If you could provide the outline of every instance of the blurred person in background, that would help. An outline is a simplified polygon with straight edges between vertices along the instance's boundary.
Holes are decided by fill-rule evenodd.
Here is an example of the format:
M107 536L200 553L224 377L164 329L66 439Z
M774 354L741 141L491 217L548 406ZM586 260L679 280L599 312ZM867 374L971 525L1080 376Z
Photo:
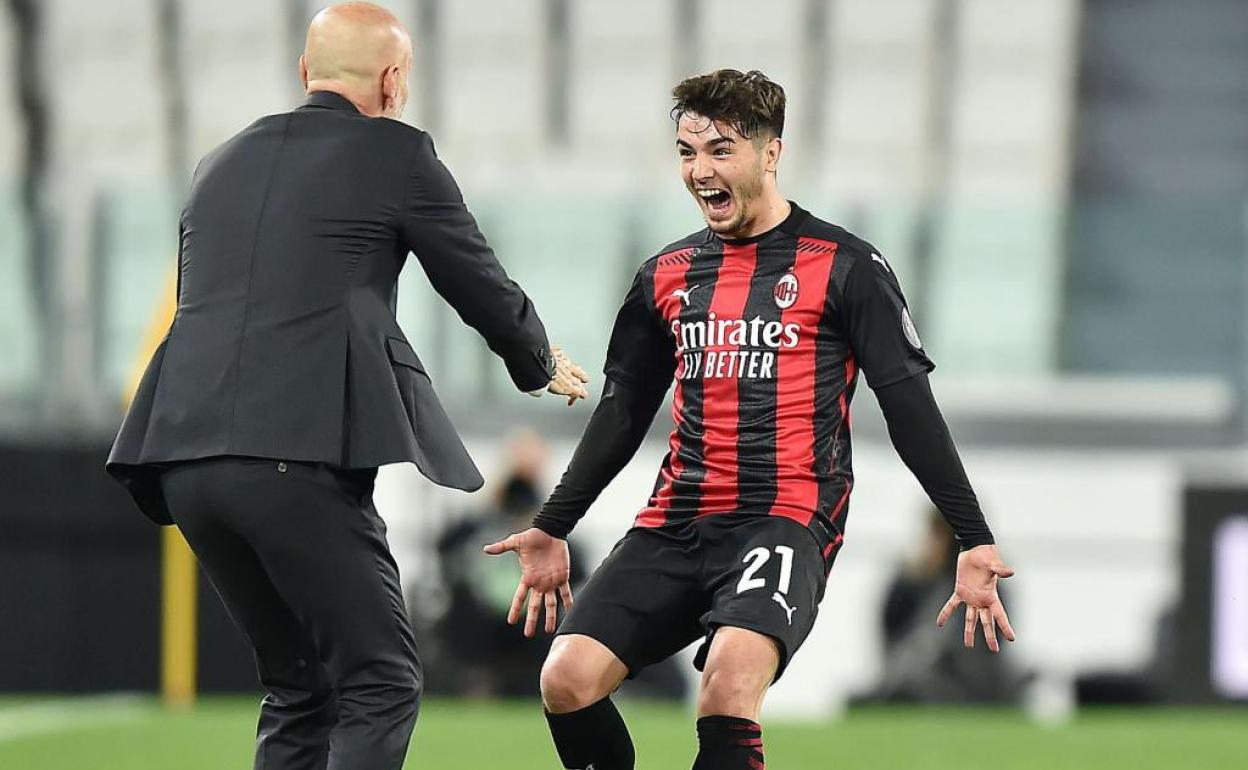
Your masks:
M506 451L506 467L495 477L500 480L488 504L452 524L439 536L436 547L443 589L449 594L447 608L434 627L437 656L428 676L430 691L472 696L533 696L539 691L532 673L544 659L548 645L523 644L510 633L505 619L519 574L513 562L480 558L480 544L504 538L510 533L526 527L538 510L548 491L544 481L550 448L534 430L525 428L509 438ZM578 575L584 575L584 565L575 543L569 543L573 586Z
M969 653L961 650L957 637L942 633L927 620L939 611L947 597L949 581L955 577L959 552L959 543L938 509L931 508L925 519L924 533L917 552L894 576L887 591L881 618L881 629L884 642L883 678L875 690L859 700L865 702L946 703L1015 703L1020 699L1025 678L1014 669L1008 657L993 655L982 647ZM1006 592L1002 586L999 591L1004 600Z
M311 22L299 68L308 99L295 111L263 117L207 155L198 166L180 223L178 309L168 335L154 354L116 439L107 465L151 519L179 526L252 649L266 694L261 709L254 766L268 770L383 770L402 766L419 708L422 672L383 523L370 500L378 465L411 461L436 484L473 491L484 482L443 409L421 362L396 322L397 279L409 252L415 254L433 286L503 359L518 389L538 395L545 389L574 401L585 396L585 373L550 346L534 306L497 262L427 134L398 121L407 99L412 50L409 34L392 14L376 5L352 2L325 8Z
M506 618L520 573L513 561L480 558L480 543L501 540L510 533L527 527L548 495L545 479L550 447L533 429L523 429L509 438L505 471L495 475L501 481L487 506L450 525L439 538L436 546L443 589L448 593L447 606L434 625L434 643L426 691L476 697L489 696L522 697L539 694L538 680L532 675L548 653L550 642L540 639L527 643L514 637ZM686 693L686 680L675 660L657 662L629 683L628 692L633 697L679 699ZM572 589L584 582L588 569L576 540L568 538Z
M859 369L877 394L894 446L957 535L959 546L954 592L937 615L940 626L965 602L964 645L972 647L980 625L990 650L999 650L996 630L1015 638L995 586L1014 573L1001 560L927 379L932 370L890 264L870 244L786 201L777 185L786 99L782 88L757 71L721 70L682 81L674 90L675 141L682 177L708 227L668 246L641 266L619 312L607 351L605 387L568 469L529 529L486 547L489 554L516 551L524 572L508 618L517 622L527 604L526 635L533 634L544 608L546 631L553 631L558 595L568 595L566 536L637 450L674 380L674 429L653 493L631 528L588 582L561 628L541 672L541 686L548 724L566 769L631 770L636 759L629 731L609 697L627 677L701 639L694 665L703 671L697 710L697 770L757 770L765 763L759 714L765 696L812 629L829 571L840 547L852 480L849 411Z

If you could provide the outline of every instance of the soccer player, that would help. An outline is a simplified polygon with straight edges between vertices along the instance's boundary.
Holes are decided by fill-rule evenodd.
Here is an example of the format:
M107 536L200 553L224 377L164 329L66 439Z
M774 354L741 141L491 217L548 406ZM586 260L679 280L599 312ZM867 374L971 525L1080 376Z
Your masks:
M635 452L674 380L674 430L652 494L631 528L591 578L561 627L541 673L541 689L554 744L565 769L628 770L634 766L634 749L625 725L609 697L625 678L701 639L695 665L703 672L698 703L696 770L756 770L764 766L759 712L767 689L783 672L813 626L830 568L843 540L852 479L849 408L860 373L877 394L894 446L958 536L961 548L953 594L938 616L940 626L965 603L964 644L973 647L978 624L991 651L998 652L997 627L1011 642L1015 638L995 585L1014 572L1002 563L927 380L932 367L888 261L870 244L788 202L777 187L777 170L783 147L785 92L761 73L721 70L683 81L674 90L675 142L682 176L708 227L665 248L640 267L616 319L607 355L605 390L565 474L529 529L486 547L487 554L516 550L524 572L508 619L515 624L527 602L526 635L533 635L544 607L546 631L554 632L558 598L569 607L567 534Z

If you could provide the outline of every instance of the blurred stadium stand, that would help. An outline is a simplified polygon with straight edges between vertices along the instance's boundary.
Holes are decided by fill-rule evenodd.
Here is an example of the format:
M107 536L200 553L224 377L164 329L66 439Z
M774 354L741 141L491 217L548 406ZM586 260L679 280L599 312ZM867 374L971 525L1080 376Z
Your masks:
M1244 376L1245 262L1248 257L1248 141L1245 137L1248 109L1248 5L1232 0L1213 0L1192 16L1170 2L1149 1L1090 3L1084 24L1083 69L1073 175L1081 197L1071 212L1063 366L1073 369L1159 375L1190 372L1242 381Z
M18 56L0 57L0 402L9 413L18 408L18 404L29 397L36 375L39 360L37 349L40 340L35 319L37 294L34 290L36 268L31 263L28 255L29 239L23 201L23 174L27 164L24 131L19 104L20 94ZM0 50L16 51L19 31L8 13L0 16ZM8 422L0 413L0 425Z
M1248 357L1248 4L1232 0L1180 5L1159 0L715 0L396 0L387 4L413 28L417 49L407 121L428 128L503 262L533 297L555 340L594 371L602 361L614 311L638 263L701 224L677 177L668 112L670 87L683 76L721 66L761 69L785 86L790 99L781 182L796 201L876 243L899 273L938 371L935 382L999 538L1021 572L1014 589L1019 658L1066 683L1079 669L1142 666L1151 654L1155 617L1181 594L1182 539L1185 491L1195 484L1248 485L1244 400ZM68 594L108 604L141 642L135 654L154 654L155 535L99 481L98 454L111 438L143 331L173 275L179 201L198 157L261 115L299 104L297 57L316 2L301 0L10 1L0 13L0 440L9 458L38 458L40 484L71 487L45 500L20 481L28 465L3 463L0 614L75 611ZM774 700L783 709L826 709L870 685L880 662L872 621L891 566L922 528L922 494L888 448L865 387L855 419L858 477L847 547L830 584L824 619ZM505 425L535 423L553 443L552 468L565 463L588 411L515 396L501 366L439 300L416 269L409 269L401 288L400 318L484 469L489 469ZM410 467L385 470L377 495L407 580L414 586L436 574L430 540L469 500L428 486ZM582 527L594 563L622 531L654 478L668 422L661 415L651 440ZM210 685L248 687L248 661L215 604L205 603L205 677ZM1 688L90 688L89 682L35 675L56 665L45 660ZM97 538L127 547L104 559L120 570L113 579L77 557ZM65 534L41 520L49 506L71 509ZM1081 632L1108 603L1110 634ZM16 641L12 655L38 655L39 633ZM148 678L98 680L97 687L149 687ZM44 557L62 565L55 575L33 572ZM138 588L89 593L111 579ZM15 597L24 574L39 596ZM46 145L47 165L31 162Z
M1000 3L989 0L788 0L768 5L768 24L741 24L755 9L752 3L655 0L624 5L610 2L420 0L394 4L429 50L418 50L409 120L433 128L438 146L508 266L536 296L555 330L581 318L563 343L586 360L601 356L613 306L634 266L657 248L697 227L696 212L684 202L668 141L667 94L676 78L716 66L760 67L785 85L791 98L782 178L797 199L875 241L906 281L924 338L949 378L1049 378L1085 372L1174 376L1178 367L1138 350L1160 333L1188 373L1243 381L1242 302L1200 302L1206 290L1242 297L1244 162L1233 132L1245 119L1233 76L1206 82L1198 96L1160 75L1157 50L1189 51L1192 45L1140 46L1140 40L1172 28L1163 3L1152 26L1136 11L1132 25L1115 24L1117 2ZM300 100L294 62L314 2L233 0L208 5L167 0L127 0L118 8L60 0L38 5L41 60L70 72L69 87L37 91L51 117L47 210L57 235L43 259L55 265L55 397L74 423L105 434L144 306L158 293L176 240L170 214L197 158L261 114L290 107ZM439 380L474 384L464 394L494 393L501 380L473 337L434 303L409 312ZM3 216L20 217L23 109L5 111ZM1190 67L1239 72L1245 54L1215 9L1185 27L1224 41ZM31 376L31 331L11 335L1 375L14 383ZM1206 124L1219 126L1220 141L1204 143L1194 129L1163 153L1148 153L1152 137ZM21 276L24 228L5 227L3 269ZM1162 327L1149 309L1160 295L1189 308L1191 321ZM1113 78L1150 83L1149 98L1122 99ZM32 315L30 295L5 303L6 325ZM1182 243L1208 270L1186 270L1168 255ZM554 280L571 267L592 273L571 292ZM1190 212L1167 239L1158 213ZM3 87L14 94L18 73L10 58ZM1183 99L1210 105L1197 115L1177 109ZM1238 5L1212 4L1233 17ZM403 303L432 303L418 293Z

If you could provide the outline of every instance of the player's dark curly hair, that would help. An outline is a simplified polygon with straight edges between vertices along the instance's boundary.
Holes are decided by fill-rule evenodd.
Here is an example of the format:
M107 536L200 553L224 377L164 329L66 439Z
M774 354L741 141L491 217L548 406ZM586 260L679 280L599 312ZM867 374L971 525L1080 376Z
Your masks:
M744 137L751 139L761 135L780 137L783 130L786 99L783 88L755 69L745 73L731 69L720 69L708 74L692 77L680 82L672 91L675 104L671 111L672 120L677 121L686 113L693 113L713 120L726 122Z

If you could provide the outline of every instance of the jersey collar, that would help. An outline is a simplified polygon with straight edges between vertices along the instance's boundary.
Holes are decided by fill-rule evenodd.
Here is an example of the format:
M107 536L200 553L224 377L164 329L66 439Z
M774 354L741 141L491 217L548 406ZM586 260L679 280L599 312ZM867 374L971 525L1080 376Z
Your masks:
M796 235L801 224L810 215L791 199L789 202L791 209L790 213L786 219L771 229L757 235L747 238L730 239L713 236L725 244L733 246L755 244L769 237L778 232L783 232Z

